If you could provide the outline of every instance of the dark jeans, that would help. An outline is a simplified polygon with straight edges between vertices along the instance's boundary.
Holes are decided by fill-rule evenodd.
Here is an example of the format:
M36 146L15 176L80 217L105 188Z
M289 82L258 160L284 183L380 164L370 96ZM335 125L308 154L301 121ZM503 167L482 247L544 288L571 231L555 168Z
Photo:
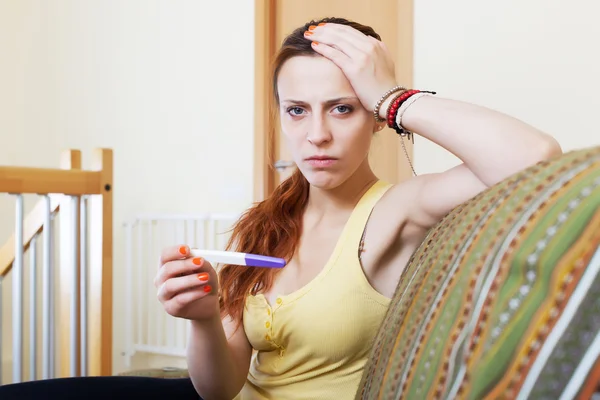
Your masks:
M196 392L189 378L177 379L168 379L144 377L122 376L111 376L109 377L98 377L64 378L40 380L0 386L0 399L4 400L55 399L74 399L91 400L95 399L120 400L150 399L173 400L202 400Z

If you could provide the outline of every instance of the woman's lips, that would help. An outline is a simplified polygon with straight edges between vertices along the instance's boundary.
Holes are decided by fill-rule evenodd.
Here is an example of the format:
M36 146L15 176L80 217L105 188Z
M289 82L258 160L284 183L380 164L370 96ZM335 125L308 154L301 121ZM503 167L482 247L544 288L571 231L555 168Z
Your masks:
M310 165L314 167L321 168L329 167L333 165L337 160L336 158L325 156L313 156L315 157L310 157L306 159L306 162Z

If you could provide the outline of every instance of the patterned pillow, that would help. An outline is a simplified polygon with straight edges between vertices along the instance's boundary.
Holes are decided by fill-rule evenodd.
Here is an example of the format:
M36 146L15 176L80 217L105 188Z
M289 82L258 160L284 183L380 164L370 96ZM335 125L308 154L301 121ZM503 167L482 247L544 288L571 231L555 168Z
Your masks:
M548 162L540 163L509 178L455 209L431 230L403 273L387 315L378 333L357 394L357 399L407 399L590 398L600 381L600 147L569 152Z

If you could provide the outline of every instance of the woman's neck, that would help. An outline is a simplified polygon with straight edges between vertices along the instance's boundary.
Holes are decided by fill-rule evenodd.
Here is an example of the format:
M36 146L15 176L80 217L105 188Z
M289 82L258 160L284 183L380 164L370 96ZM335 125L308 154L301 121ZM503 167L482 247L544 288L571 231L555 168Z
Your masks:
M334 189L322 189L311 186L306 211L309 212L323 215L328 213L345 212L353 209L363 195L378 179L373 172L366 161L354 174L343 183Z

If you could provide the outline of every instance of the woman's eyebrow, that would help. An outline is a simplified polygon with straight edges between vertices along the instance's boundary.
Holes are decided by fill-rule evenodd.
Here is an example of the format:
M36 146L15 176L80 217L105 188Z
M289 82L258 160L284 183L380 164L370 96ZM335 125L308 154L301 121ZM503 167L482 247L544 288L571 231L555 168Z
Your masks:
M352 101L358 101L359 99L355 96L342 96L344 97L340 97L327 100L323 102L321 103L326 106L338 103ZM304 101L300 100L290 99L285 99L281 102L284 103L302 105L308 105L308 103Z

